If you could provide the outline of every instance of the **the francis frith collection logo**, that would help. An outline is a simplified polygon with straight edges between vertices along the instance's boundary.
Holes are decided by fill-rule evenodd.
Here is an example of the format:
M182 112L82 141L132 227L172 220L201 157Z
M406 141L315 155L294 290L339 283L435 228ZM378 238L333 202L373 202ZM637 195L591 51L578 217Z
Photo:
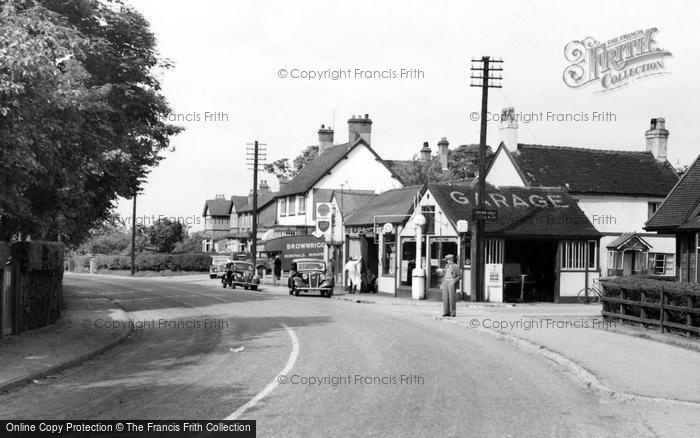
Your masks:
M599 42L590 37L570 42L565 48L565 57L571 64L564 69L563 78L566 85L572 88L579 88L599 82L601 89L596 92L605 92L625 86L636 80L654 75L666 73L665 57L672 55L670 51L658 47L655 37L658 28L649 28L622 35L604 42Z

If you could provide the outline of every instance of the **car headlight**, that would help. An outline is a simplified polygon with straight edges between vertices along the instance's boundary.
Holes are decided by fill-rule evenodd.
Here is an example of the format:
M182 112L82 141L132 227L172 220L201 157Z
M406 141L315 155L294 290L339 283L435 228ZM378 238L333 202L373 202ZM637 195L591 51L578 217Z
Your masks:
M307 280L308 280L309 277L308 274L304 273L303 275L302 273L302 279Z

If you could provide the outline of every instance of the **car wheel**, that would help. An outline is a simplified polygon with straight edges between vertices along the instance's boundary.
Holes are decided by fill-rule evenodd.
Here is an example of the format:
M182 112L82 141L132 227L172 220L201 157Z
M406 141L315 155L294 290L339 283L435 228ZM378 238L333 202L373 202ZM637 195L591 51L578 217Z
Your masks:
M295 289L294 291L294 295L297 296L299 295L299 291Z
M289 289L289 295L293 295L293 289Z
M216 275L214 275L210 274L210 279L215 279L216 277Z
M227 287L226 283L222 283L222 287L225 288Z
M231 286L232 289L235 289L236 288L236 284L234 283L232 283Z
M330 298L333 294L333 292L329 290L330 291L327 291L325 296L328 298Z
M249 286L244 286L245 291L246 290L249 290Z
M258 286L251 286L251 290L256 291L258 290Z

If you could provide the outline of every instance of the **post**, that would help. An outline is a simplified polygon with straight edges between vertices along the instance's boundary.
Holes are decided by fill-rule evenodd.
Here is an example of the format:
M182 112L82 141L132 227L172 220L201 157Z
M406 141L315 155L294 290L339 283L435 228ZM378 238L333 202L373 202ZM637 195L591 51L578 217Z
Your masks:
M665 293L664 288L665 287L661 286L660 291L660 313L659 317L660 321L660 331L663 335L664 331L665 315Z
M133 196L132 219L132 225L131 248L131 266L130 275L133 276L135 275L135 251L136 229L136 205L137 191L135 191Z
M423 269L422 256L422 226L426 224L426 219L422 214L418 214L414 219L416 243L416 266L413 270L412 275L412 299L425 299L425 270Z
M258 210L257 212L258 200L257 188L258 182L258 166L259 160L258 156L259 152L259 143L257 139L254 142L253 171L253 203L252 232L251 261L253 265L254 272L257 272L257 230Z
M487 128L488 88L501 88L501 86L490 84L489 80L501 80L501 76L494 77L490 75L490 71L503 71L500 67L490 67L491 62L501 64L503 61L492 61L489 56L484 56L479 60L472 60L472 62L480 62L482 67L472 67L471 70L482 72L481 76L471 76L471 78L481 80L481 84L471 84L471 86L477 86L482 88L479 158L478 193L478 209L483 211L485 207L486 188L485 184L486 170L486 163L485 158L486 150ZM479 215L476 220L476 229L473 238L472 252L474 256L472 262L471 283L472 287L471 296L471 301L484 301L485 273L485 218Z

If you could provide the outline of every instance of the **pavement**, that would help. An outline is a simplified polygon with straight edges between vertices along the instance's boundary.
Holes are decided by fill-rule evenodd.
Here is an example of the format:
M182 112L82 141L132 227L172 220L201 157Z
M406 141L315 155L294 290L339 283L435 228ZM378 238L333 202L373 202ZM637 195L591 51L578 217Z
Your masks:
M103 295L96 294L92 288L76 286L64 289L64 307L61 318L54 324L49 326L0 339L0 392L8 391L28 383L48 378L64 370L78 365L126 341L131 333L128 323L128 315L112 301ZM111 327L108 329L95 327L95 322L102 327Z

